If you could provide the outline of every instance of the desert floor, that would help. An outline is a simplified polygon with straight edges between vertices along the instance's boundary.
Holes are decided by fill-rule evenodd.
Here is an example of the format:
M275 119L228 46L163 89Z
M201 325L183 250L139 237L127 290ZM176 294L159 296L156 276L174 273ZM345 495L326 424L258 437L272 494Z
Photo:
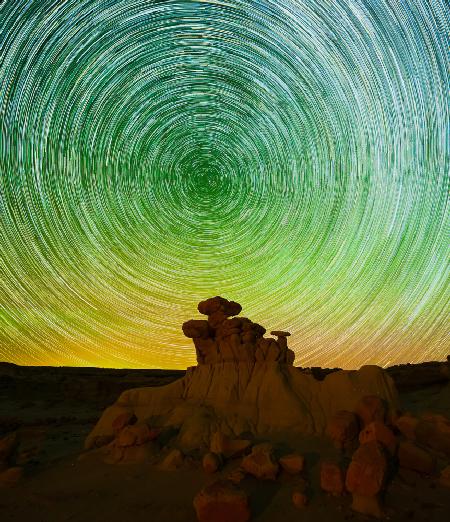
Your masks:
M122 390L135 387L163 385L181 377L185 372L154 370L112 370L65 368L25 368L3 363L0 367L0 436L17 428L21 440L20 453L25 474L16 486L0 488L0 521L56 522L71 521L195 522L196 518L192 503L193 497L206 484L218 478L205 475L198 460L189 459L182 469L175 471L162 471L156 463L112 465L103 463L96 454L80 459L84 440L105 407L113 402ZM350 509L350 495L337 498L327 496L319 488L319 460L334 451L326 439L305 437L301 440L290 441L290 446L306 456L306 471L303 475L309 483L307 490L310 501L306 508L298 511L291 502L292 493L303 479L282 474L276 481L259 481L250 477L244 479L241 485L249 494L254 522L282 521L321 521L368 520ZM402 472L391 481L385 494L386 519L393 521L448 521L450 510L450 490L441 487L436 478L421 476L413 472ZM443 362L395 367L388 370L398 386L403 410L416 414L431 411L450 416L450 384L440 370ZM230 461L220 474L224 475L238 463Z

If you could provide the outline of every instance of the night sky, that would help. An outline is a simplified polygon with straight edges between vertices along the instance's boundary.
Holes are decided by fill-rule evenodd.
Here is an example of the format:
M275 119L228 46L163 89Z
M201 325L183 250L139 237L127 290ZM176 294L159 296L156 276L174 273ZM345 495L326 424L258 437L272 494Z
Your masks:
M297 354L295 364L355 368L367 362L383 365L445 358L449 350L449 174L450 170L449 49L450 8L446 0L270 0L259 1L69 0L4 0L0 6L0 359L20 364L182 368L196 363L194 346L181 332L182 321L199 316L196 304L216 294L242 303L243 314L271 329L291 330L290 346Z

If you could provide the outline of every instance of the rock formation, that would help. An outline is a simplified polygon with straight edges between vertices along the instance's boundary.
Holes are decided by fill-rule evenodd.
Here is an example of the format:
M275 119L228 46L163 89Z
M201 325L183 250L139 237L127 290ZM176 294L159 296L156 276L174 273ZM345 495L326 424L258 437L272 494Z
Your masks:
M365 366L356 371L339 371L330 373L321 382L293 367L294 352L287 347L288 332L271 331L277 338L264 337L265 328L244 317L234 317L242 311L239 304L220 297L215 297L199 303L198 309L207 319L192 319L182 325L186 337L192 338L196 349L198 365L188 369L184 377L166 386L133 389L122 393L117 402L106 410L86 441L86 449L108 443L114 438L118 417L137 419L138 423L146 422L154 428L172 428L178 431L177 444L181 449L209 448L212 436L219 431L231 437L256 437L291 436L301 433L323 433L329 420L339 411L353 411L363 397L375 397L364 412L368 422L377 419L381 402L387 415L393 417L397 409L395 387L390 377L378 366Z

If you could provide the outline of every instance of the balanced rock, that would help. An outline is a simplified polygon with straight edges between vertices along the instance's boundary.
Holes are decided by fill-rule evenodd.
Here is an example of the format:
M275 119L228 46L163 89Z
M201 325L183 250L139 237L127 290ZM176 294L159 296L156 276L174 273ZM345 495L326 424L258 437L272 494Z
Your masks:
M193 503L199 522L247 522L250 518L250 511L248 497L246 493L232 482L225 480L220 480L202 489L195 497Z
M185 323L184 330L192 338L197 355L198 365L188 368L184 377L166 386L131 389L122 393L115 404L107 408L85 442L86 450L107 444L117 436L117 417L125 413L138 419L137 423L154 423L156 418L160 428L178 431L176 446L186 451L210 448L211 438L216 431L223 431L231 440L254 438L270 438L275 434L323 434L331 418L341 410L354 411L359 400L368 395L377 396L390 411L397 411L397 394L392 380L384 370L375 366L365 366L356 371L339 371L329 374L321 381L293 367L294 353L283 344L287 337L265 338L265 328L247 318L228 316L241 310L239 306L221 298L214 298L200 305L200 310L208 314L208 321ZM227 316L220 324L210 323L211 315L219 313ZM344 428L344 443L349 437Z

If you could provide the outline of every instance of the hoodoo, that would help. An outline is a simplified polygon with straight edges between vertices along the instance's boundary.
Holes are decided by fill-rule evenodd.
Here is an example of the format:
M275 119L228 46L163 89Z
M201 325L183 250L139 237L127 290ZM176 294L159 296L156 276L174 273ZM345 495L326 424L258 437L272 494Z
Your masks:
M295 355L286 345L289 332L271 331L276 338L264 337L266 328L244 317L237 317L243 307L237 303L218 296L199 302L198 309L207 319L191 319L182 325L183 333L193 340L197 356L197 366L188 368L185 377L166 386L134 389L124 392L115 403L105 411L86 441L86 449L108 443L115 436L114 423L120 415L125 414L136 417L138 421L162 428L170 427L178 432L177 443L181 449L208 448L212 436L217 430L230 436L279 437L292 436L298 433L323 433L330 418L342 409L352 411L364 396L377 396L384 401L389 415L393 415L397 407L397 395L392 379L378 366L364 366L356 371L336 371L321 381L293 366Z

